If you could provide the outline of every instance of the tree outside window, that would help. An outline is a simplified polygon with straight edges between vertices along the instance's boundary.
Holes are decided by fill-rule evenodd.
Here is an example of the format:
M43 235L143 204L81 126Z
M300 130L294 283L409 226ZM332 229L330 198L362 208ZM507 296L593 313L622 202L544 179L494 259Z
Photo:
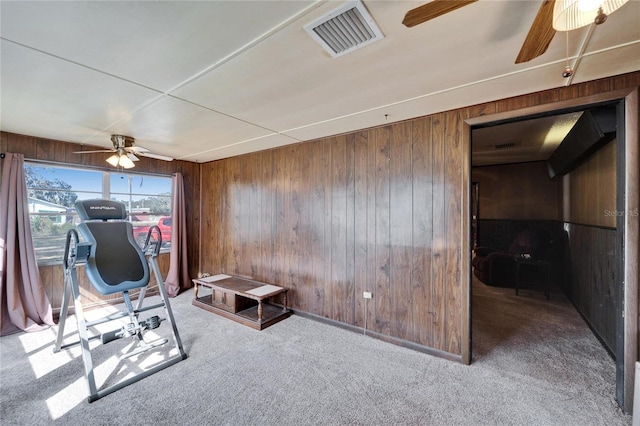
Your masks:
M139 243L145 239L136 236L148 230L150 226L161 224L164 219L171 217L171 177L115 172L111 172L45 165L34 163L25 163L25 172L28 195L30 220L37 260L41 264L53 264L62 262L67 231L76 226L79 221L75 208L75 202L80 199L109 199L123 202L127 206L128 220L133 223L134 237ZM167 251L171 245L170 226L162 228L163 250Z

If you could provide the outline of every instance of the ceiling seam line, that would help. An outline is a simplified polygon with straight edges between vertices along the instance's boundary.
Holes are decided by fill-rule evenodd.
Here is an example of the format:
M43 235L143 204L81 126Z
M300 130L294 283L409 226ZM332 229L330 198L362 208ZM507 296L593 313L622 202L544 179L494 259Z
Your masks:
M153 99L132 110L132 115L140 111L157 102L165 97L171 97L206 109L244 122L274 133L281 134L281 133L232 116L184 99L174 95L173 93L190 83L191 83L223 65L248 50L258 45L295 21L299 19L329 0L319 0L286 20L282 22L275 27L233 52L218 61L167 90L158 91L161 95ZM107 133L109 129L120 123L124 119L119 119L100 131L100 134ZM84 140L83 143L86 143L99 135L97 134ZM291 136L285 135L299 141L300 140Z
M46 55L114 78L166 95L170 94L187 84L197 79L262 42L289 25L296 20L306 15L329 0L319 0L310 5L306 8L292 16L238 49L206 68L181 82L166 90L162 90L150 87L140 83L98 69L57 55L1 36L0 39L8 42Z
M237 142L227 145L203 151L185 156L179 157L175 159L183 159L192 157L200 155L207 153L213 152L227 148L229 148L246 143L273 136L273 135L266 135ZM288 138L293 139L297 142L304 142L301 140L288 135L284 135L279 133L276 133Z
M163 90L156 89L123 77L118 76L114 74L83 64L79 62L68 59L46 51L29 46L13 40L8 39L4 37L0 37L0 39L5 41L30 50L46 55L77 66L99 73L103 75L117 79L143 88L160 94L164 94Z
M281 134L281 132L271 129L238 117L206 106L193 101L188 100L174 95L168 95L168 97L190 104L207 110L242 122L259 128L276 134ZM297 138L293 138L297 140Z
M475 85L489 82L503 78L534 70L566 61L566 58L549 62L520 70L498 75L475 81L425 94L375 107L344 115L320 121L307 125L284 130L279 133L284 134L291 132L308 128L319 125L328 123L342 119L352 117L366 113L403 104L409 102L418 100L464 88L475 86ZM639 43L640 41L636 41L614 46L610 48L602 49L596 52L592 52L582 56L589 56L595 54L617 49ZM575 55L568 59L576 59Z
M171 96L177 99L186 100L170 95L174 92L223 65L239 55L261 43L286 27L296 20L306 15L328 1L326 0L320 0L315 2L250 42L213 64L201 71L172 87L166 90L159 90L145 85L95 68L18 42L1 36L0 39L14 44L81 67L152 91L158 93L158 96L132 110L132 115L157 102L167 96ZM120 118L95 134L83 140L81 144L85 144L105 133L122 121L124 118ZM258 127L274 133L281 134L281 133L229 115L221 113L212 109L190 102L193 104ZM301 140L291 136L285 135L299 141Z
M638 44L640 44L640 40L635 40L629 42L623 43L618 45L589 52L583 54L582 56L585 57L591 56L622 48L632 46Z
M152 91L156 94L152 99L133 109L131 113L132 115L164 98L166 95L163 91L145 85L95 68L69 59L64 58L49 52L26 45L4 37L0 37L1 40L5 41L24 48L80 67L100 74L106 76ZM96 133L84 139L80 143L80 145L88 144L89 142L105 133L108 133L109 129L121 122L124 118L120 118L110 124Z
M285 20L266 32L259 36L212 64L164 92L165 95L170 95L188 84L197 80L214 70L218 68L261 43L287 27L292 23L306 15L313 10L329 0L320 0L315 2L299 12Z

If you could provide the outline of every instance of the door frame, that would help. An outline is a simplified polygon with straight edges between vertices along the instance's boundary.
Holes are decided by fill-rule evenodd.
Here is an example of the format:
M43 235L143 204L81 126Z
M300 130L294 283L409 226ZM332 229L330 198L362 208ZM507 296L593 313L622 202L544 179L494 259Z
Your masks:
M463 120L462 137L468 153L467 169L466 190L466 205L470 206L471 190L471 127L532 116L548 114L619 101L618 116L623 115L624 123L617 132L619 158L617 162L618 206L626 213L620 217L622 221L618 246L623 258L617 265L617 274L622 290L619 300L622 310L618 318L618 334L617 349L623 348L621 361L616 363L616 398L625 412L631 413L633 408L635 364L638 359L638 292L640 253L640 222L634 214L640 206L640 195L639 100L638 87L633 87L530 107L522 108L504 112L467 118ZM471 338L471 278L472 272L470 262L466 262L467 271L462 271L468 278L466 315L469 320L465 322L467 341L462 342L465 363L470 363L472 343ZM466 221L469 227L471 222L470 209L465 209ZM470 228L465 235L470 236Z

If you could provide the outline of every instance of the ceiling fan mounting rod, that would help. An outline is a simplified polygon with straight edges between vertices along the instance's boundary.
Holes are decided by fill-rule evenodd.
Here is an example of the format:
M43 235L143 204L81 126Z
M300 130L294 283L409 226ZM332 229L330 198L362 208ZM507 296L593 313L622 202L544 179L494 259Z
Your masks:
M111 135L111 140L113 144L115 149L132 147L134 145L135 139L131 137L123 135L122 135L115 134Z
M586 50L588 44L593 34L595 29L595 25L593 24L588 27L588 31L583 39L578 52L574 60L572 68L572 75L568 76L565 82L565 86L571 85L573 78L582 59Z

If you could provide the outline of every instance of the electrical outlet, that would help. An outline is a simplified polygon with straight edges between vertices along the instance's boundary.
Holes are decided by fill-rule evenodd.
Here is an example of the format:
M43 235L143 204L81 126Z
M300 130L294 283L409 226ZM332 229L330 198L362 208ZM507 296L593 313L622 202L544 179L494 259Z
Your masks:
M371 299L372 297L372 293L370 292L363 292L363 298L367 299Z

